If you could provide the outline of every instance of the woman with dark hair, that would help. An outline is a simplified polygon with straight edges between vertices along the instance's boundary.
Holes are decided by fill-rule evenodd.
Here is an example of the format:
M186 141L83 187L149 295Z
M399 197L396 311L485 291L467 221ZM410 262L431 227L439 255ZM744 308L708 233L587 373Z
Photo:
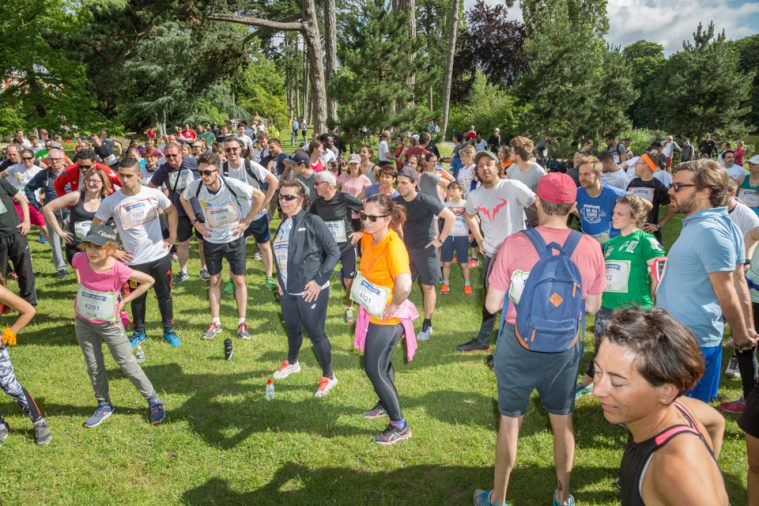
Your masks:
M593 393L599 400L606 420L614 424L625 424L630 433L621 463L618 478L622 506L653 504L690 504L727 505L728 498L717 460L719 456L725 425L723 417L706 403L683 395L693 387L704 372L705 366L699 347L692 333L664 310L629 308L615 313L607 326L596 357Z
M338 382L332 370L331 344L324 330L329 299L329 278L340 257L340 251L330 230L320 217L306 211L311 207L304 184L290 179L281 183L279 187L278 200L284 218L275 236L273 246L282 313L288 337L288 357L273 374L274 379L283 379L301 370L298 359L303 340L303 329L308 333L322 370L322 377L315 395L318 398L325 397Z
M391 361L393 350L403 336L407 338L407 359L411 359L417 345L411 320L419 314L408 298L412 285L409 257L405 245L396 231L401 229L406 219L405 207L396 204L385 195L377 194L367 199L360 215L364 229L361 245L362 253L358 275L353 285L351 297L361 305L355 336L355 346L364 352L364 368L379 398L376 405L364 414L365 418L373 419L389 416L390 422L385 430L373 437L378 444L389 445L411 437L411 431L401 411L399 396L394 384L394 369Z
M324 164L322 162L321 158L324 152L324 148L322 144L319 140L313 140L308 146L309 163L310 167L313 171L317 173L325 170Z

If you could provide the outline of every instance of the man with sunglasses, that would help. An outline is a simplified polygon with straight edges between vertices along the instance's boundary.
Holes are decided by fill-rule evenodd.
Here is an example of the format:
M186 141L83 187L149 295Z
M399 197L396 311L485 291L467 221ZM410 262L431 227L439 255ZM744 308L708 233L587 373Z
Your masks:
M75 163L67 167L61 175L56 178L53 184L57 196L62 196L69 192L77 191L79 187L83 182L85 173L93 167L104 171L114 188L120 188L121 184L118 174L109 167L101 163L96 162L96 155L93 149L85 148L78 152ZM70 187L67 192L67 185Z
M707 403L717 396L720 374L724 320L730 325L736 351L745 347L750 350L755 341L755 331L752 317L750 297L743 273L745 257L743 236L738 228L730 219L725 205L728 194L728 174L716 161L703 159L680 164L677 168L669 192L671 204L684 215L682 231L670 250L665 271L657 292L656 305L667 310L693 333L698 342L706 364L704 375L688 395Z
M176 249L180 271L175 277L173 283L177 285L189 279L188 267L189 251L189 241L193 234L193 226L180 201L180 197L189 184L197 178L197 160L193 158L184 158L179 143L169 142L163 151L166 162L157 169L147 185L152 188L163 188L164 192L170 199L177 210L178 216L177 238ZM199 241L199 252L201 263L201 278L206 267L203 254L202 241ZM196 237L200 238L200 234L196 232Z
M202 180L190 182L180 197L181 204L194 227L202 236L204 256L210 277L209 284L209 296L212 321L202 338L211 341L222 329L220 317L221 290L220 285L222 261L225 257L229 265L233 281L238 314L237 336L241 339L250 339L246 318L248 293L245 280L246 264L246 249L245 232L261 210L265 208L265 197L262 191L236 178L224 177L221 173L221 165L219 157L214 153L205 153L199 157L199 174ZM197 213L189 201L194 198L199 200L202 214Z

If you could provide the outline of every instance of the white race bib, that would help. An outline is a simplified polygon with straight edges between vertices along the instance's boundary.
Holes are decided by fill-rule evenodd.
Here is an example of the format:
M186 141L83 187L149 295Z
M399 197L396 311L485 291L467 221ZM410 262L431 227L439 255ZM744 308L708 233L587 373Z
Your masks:
M140 226L158 218L158 214L155 206L151 199L140 199L142 200L133 201L127 204L123 204L119 205L117 210L122 226L125 230Z
M610 238L610 233L607 231L605 231L600 233L592 235L590 236L592 237L598 241L601 245L604 245Z
M628 288L631 266L631 262L628 260L606 260L606 289L605 291L613 293L628 293Z
M356 277L352 285L350 295L351 299L360 305L371 315L381 319L388 299L391 293L390 289L385 287L379 286L369 281L358 271Z
M80 285L77 295L75 309L77 314L89 320L111 321L115 321L117 292L100 292L87 289Z
M75 236L78 241L84 241L92 225L92 220L86 220L84 221L80 221L74 223Z
M235 204L231 202L228 202L222 205L213 207L207 205L203 205L203 210L205 218L205 223L211 228L216 228L238 223L241 220Z
M333 236L335 240L338 244L342 243L347 242L347 236L346 231L345 224L344 220L339 220L335 221L329 221L325 222L326 225L330 232Z
M519 303L528 277L530 273L519 270L517 270L512 273L510 286L509 291L509 298L515 305Z
M759 190L754 189L740 188L738 194L738 199L748 206L754 208L759 207Z

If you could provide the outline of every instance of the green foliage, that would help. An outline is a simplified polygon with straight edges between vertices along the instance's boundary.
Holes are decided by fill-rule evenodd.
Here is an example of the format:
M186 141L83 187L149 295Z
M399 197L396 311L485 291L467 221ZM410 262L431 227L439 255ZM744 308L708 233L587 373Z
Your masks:
M746 75L751 75L753 72L753 79L748 104L751 108L750 113L745 117L752 132L759 132L759 72L756 71L759 69L759 34L747 37L734 42L735 48L738 52L739 56L739 70Z
M630 69L618 47L606 47L602 54L601 64L604 74L598 83L593 118L592 122L595 132L617 132L630 126L630 122L626 114L626 110L636 97L636 91L634 87Z
M498 127L501 131L502 138L508 139L519 134L518 126L521 109L517 104L517 99L509 94L501 87L490 83L482 71L477 70L470 95L465 103L452 105L449 121L451 131L465 132L469 130L470 125L475 125L476 129L482 132L486 138L491 134L494 128Z
M631 74L633 86L636 91L636 99L627 110L634 126L641 126L647 124L655 112L650 112L643 104L643 97L650 93L649 88L661 70L666 61L663 46L657 43L644 40L639 40L625 47L623 53Z
M659 130L655 130L635 128L635 129L624 130L619 133L617 139L628 138L630 139L630 147L635 155L639 155L646 151L653 141L663 141L668 134L666 132ZM599 146L602 139L598 138L595 145Z
M289 120L289 113L285 99L285 75L282 68L274 61L258 53L252 53L248 64L229 83L230 88L236 95L238 106L253 116L257 114L272 120L275 124L280 126L287 125Z

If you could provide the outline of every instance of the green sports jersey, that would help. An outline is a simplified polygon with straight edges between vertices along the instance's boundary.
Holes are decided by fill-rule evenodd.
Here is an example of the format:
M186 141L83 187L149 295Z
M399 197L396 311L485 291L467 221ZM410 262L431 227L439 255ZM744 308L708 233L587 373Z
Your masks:
M650 279L647 261L664 256L664 249L654 236L643 231L639 230L626 236L618 236L611 239L606 243L604 252L606 265L606 287L602 299L602 307L613 310L636 305L648 310L652 305L652 299L650 293Z

